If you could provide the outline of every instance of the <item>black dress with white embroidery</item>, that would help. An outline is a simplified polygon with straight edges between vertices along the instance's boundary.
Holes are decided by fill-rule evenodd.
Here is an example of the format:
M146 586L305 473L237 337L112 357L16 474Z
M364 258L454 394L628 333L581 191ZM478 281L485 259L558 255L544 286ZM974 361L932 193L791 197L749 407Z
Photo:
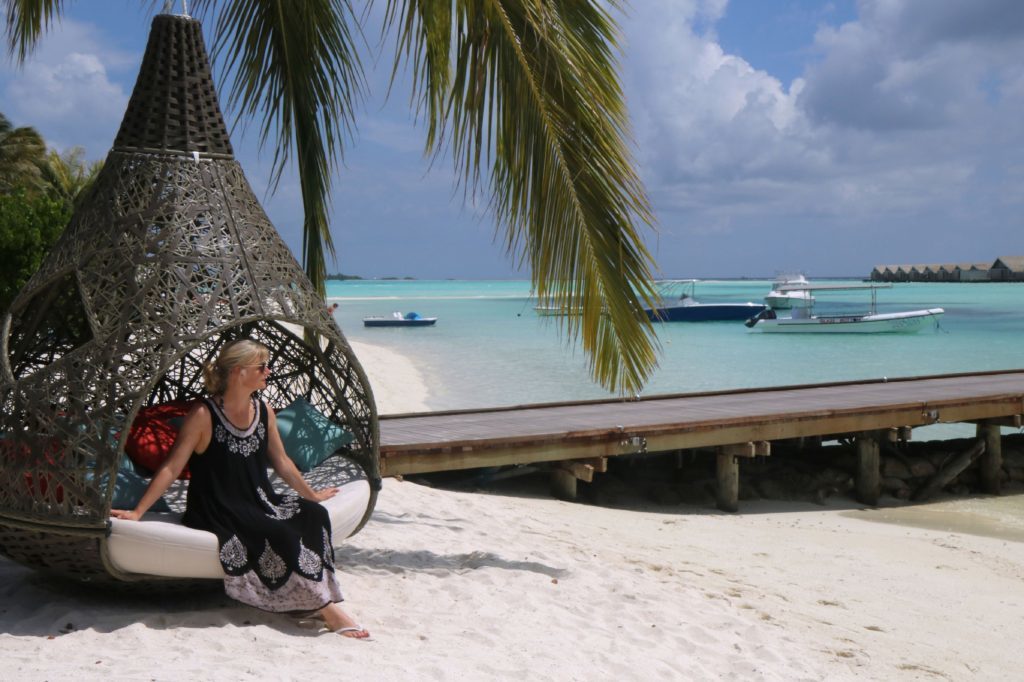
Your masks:
M206 401L211 413L213 432L209 447L202 453L194 453L189 464L191 474L183 523L188 526L213 532L218 538L220 562L225 573L225 592L234 599L268 611L311 611L343 599L335 574L330 521L327 510L318 503L306 500L291 491L284 495L276 493L269 484L267 449L268 414L266 406L254 397L255 419L246 429L237 429L213 400Z

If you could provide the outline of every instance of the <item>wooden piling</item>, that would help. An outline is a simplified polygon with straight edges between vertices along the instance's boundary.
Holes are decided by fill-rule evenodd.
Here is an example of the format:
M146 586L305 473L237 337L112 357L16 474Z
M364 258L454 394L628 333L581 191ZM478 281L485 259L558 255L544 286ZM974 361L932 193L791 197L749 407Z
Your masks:
M856 443L858 458L858 464L856 480L856 490L858 499L863 503L873 506L877 505L881 490L879 445L875 433L865 433L857 436Z
M726 452L719 451L717 455L717 479L716 500L718 509L727 512L734 512L738 511L739 480L738 476L739 468L737 457Z
M556 467L551 470L550 486L551 494L558 499L569 501L574 501L577 496L577 478L569 471L560 467Z
M593 482L594 473L603 473L607 471L607 458L601 457L576 460L569 460L556 463L552 470L551 481L551 489L552 495L559 499L570 501L576 500L577 494L577 481Z
M974 445L949 461L927 481L927 483L918 489L912 498L915 501L925 501L939 492L984 453L986 446L985 440L977 439Z
M999 495L1001 491L1000 477L1002 465L1001 438L1000 426L996 423L986 421L977 424L977 437L985 442L985 449L980 457L979 466L979 475L983 491L990 494Z

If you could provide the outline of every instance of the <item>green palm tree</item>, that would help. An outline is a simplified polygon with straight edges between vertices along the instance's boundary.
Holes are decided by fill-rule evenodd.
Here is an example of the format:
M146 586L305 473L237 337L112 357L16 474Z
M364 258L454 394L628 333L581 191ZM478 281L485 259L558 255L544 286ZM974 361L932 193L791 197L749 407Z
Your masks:
M654 332L639 309L653 300L650 257L639 230L654 223L650 206L627 149L628 121L616 68L617 28L610 12L618 10L618 0L386 0L382 33L395 41L394 72L407 65L413 74L413 100L427 123L427 154L450 152L465 189L489 193L494 217L504 229L508 255L530 268L534 290L542 303L580 311L561 320L570 337L580 339L594 377L610 390L631 393L640 390L656 363ZM363 29L349 0L195 0L193 9L201 16L213 15L213 54L222 74L231 74L228 103L239 115L259 119L261 142L274 144L277 179L289 158L296 158L304 206L303 261L311 280L323 293L327 254L335 254L327 217L332 175L354 122L354 108L365 88L360 49ZM63 10L68 0L7 0L7 37L12 54L22 61L46 28Z
M102 161L87 163L84 159L84 148L74 147L62 154L53 149L49 151L40 169L47 194L52 198L60 201L69 208L76 207L98 175L103 165Z
M0 112L0 193L9 193L19 187L31 190L41 189L43 185L40 168L45 159L46 149L43 139L35 129L30 127L16 127Z

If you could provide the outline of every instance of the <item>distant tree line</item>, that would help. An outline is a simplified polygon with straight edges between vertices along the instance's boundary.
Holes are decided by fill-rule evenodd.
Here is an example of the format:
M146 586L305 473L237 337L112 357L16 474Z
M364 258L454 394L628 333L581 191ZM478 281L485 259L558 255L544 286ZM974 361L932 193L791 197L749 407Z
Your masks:
M41 135L33 127L16 127L0 112L0 264L0 311L6 311L17 293L27 282L66 227L76 206L82 201L102 167L102 161L87 163L82 148L76 147L63 153L48 149Z
M349 275L341 273L329 274L326 276L326 280L338 280L342 281L351 280L363 280L366 278L356 275ZM402 277L394 276L386 276L374 279L389 281L404 280L415 280L415 277L406 276Z

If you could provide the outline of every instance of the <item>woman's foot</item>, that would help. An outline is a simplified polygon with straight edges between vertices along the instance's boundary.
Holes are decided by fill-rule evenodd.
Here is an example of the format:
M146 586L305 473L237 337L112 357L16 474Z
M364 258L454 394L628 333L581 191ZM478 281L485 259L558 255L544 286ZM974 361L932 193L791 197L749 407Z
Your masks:
M320 610L319 614L323 619L327 628L331 631L338 633L346 637L358 639L366 639L371 635L367 630L357 623L337 604L332 603Z

